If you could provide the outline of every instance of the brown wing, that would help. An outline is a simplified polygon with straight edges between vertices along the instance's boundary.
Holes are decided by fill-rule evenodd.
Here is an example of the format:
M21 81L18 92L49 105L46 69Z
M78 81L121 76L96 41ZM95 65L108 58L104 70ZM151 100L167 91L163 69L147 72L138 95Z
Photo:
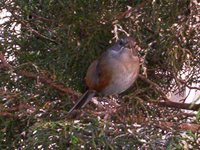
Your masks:
M108 83L109 84L111 80L111 73L107 67L106 66L106 62L103 61L99 62L99 60L95 60L89 67L85 78L87 86L88 86L90 90L97 90L95 91L100 92L107 87Z

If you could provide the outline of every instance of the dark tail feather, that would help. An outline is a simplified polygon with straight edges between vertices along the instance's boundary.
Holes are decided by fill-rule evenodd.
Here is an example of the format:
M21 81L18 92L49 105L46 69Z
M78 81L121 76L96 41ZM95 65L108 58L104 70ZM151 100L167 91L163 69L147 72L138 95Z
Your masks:
M91 99L91 98L95 96L96 92L94 91L87 90L79 99L77 103L72 107L68 113L68 114L72 112L72 111L76 109L80 109L84 107Z

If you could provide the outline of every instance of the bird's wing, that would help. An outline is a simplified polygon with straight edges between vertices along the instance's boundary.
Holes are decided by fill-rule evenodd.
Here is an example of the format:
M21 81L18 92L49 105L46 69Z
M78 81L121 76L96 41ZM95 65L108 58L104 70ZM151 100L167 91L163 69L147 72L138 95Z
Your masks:
M107 66L107 62L102 59L98 59L100 60L95 60L90 66L88 69L85 80L86 80L86 83L89 88L89 89L93 90L97 90L95 91L100 92L108 86L111 80L112 75L111 71Z

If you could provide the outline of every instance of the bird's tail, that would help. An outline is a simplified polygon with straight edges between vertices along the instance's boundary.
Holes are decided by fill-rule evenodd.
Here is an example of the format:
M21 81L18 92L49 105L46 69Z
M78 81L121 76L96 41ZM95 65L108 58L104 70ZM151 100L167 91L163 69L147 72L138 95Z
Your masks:
M92 98L93 97L97 94L96 93L95 91L87 90L79 99L77 103L72 107L68 113L68 114L72 112L72 111L76 109L80 109L84 107Z

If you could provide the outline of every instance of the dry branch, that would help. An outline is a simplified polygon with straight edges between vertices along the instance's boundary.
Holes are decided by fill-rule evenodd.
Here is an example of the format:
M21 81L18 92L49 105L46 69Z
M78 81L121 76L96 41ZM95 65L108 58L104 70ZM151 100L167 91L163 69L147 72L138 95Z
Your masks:
M162 91L161 87L158 86L160 85L158 85L154 82L145 77L146 76L139 75L139 79L140 78L144 81L151 85L153 89L157 91L159 93L160 93L163 99L163 100L168 101L170 101L167 97L165 93Z
M200 126L199 124L189 123L184 123L177 125L177 123L169 122L159 122L157 126L162 129L170 129L172 128L182 130L189 130L193 132L198 132L200 130Z
M144 5L150 1L148 0L146 1L145 1L141 3L138 5L137 5L133 8L129 6L128 5L128 9L126 11L122 12L116 16L114 18L112 21L112 23L113 25L117 23L118 21L123 19L129 17L133 11L139 9L139 8L143 8Z
M74 99L76 99L81 95L79 94L81 93L77 92L71 88L67 87L60 83L57 83L51 79L41 74L36 74L26 71L16 71L17 74L23 76L33 79L38 80L42 83L44 83L48 85L52 88L64 93L70 96Z
M198 111L200 108L200 104L196 104L186 103L180 103L168 101L169 102L152 102L152 101L150 102L159 105L157 106L166 107L171 107L180 109L184 109Z
M50 86L50 87L55 89L68 95L72 97L72 99L77 99L81 94L70 88L65 86L62 84L61 83L57 83L53 80L49 78L44 75L40 74L36 74L31 72L21 70L17 70L13 72L17 73L15 74L22 76L37 80ZM1 59L0 68L1 70L8 69L12 69L12 67L6 60L3 54L3 53L0 52L0 61Z

